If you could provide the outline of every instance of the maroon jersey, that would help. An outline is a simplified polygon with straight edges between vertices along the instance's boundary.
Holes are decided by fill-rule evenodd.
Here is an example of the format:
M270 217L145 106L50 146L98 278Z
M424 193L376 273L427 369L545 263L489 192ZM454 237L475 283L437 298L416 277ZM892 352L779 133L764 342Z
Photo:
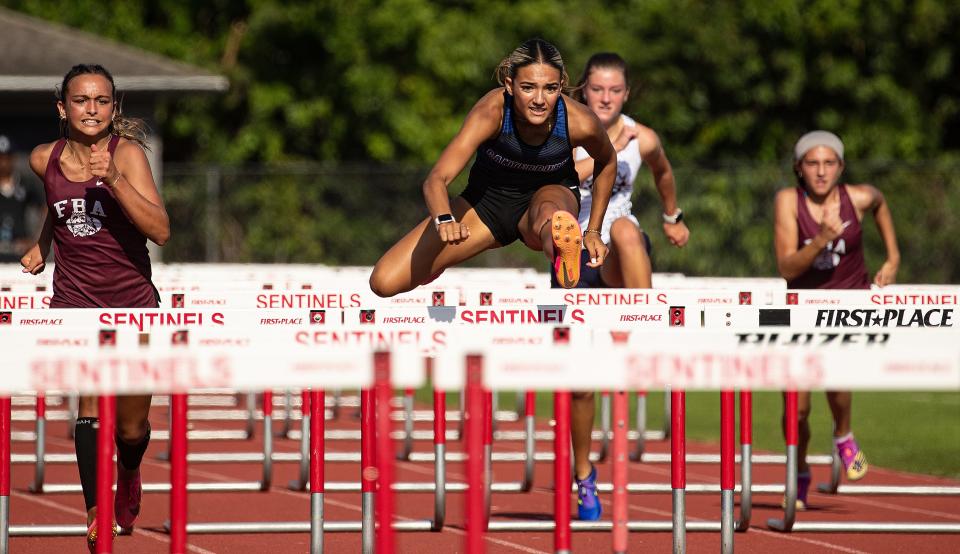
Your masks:
M840 219L847 225L839 237L830 242L818 255L809 269L798 277L788 282L788 287L792 289L869 289L870 283L863 256L862 228L845 185L838 185L840 200ZM809 211L805 199L805 192L801 186L797 189L798 249L812 241L819 231L821 225L814 220Z
M44 182L49 215L53 220L53 235L55 262L51 308L137 308L158 306L158 295L151 279L151 267L145 237L130 221L103 179L96 177L84 182L69 181L65 176L60 165L60 157L66 145L65 139L60 139L54 147L44 174ZM111 154L115 152L120 137L113 136L108 147Z

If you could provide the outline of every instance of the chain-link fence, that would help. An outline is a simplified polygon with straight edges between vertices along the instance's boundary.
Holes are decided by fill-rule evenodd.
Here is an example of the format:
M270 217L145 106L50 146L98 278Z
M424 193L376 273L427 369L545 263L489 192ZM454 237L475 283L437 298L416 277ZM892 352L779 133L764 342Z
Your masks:
M328 166L319 164L243 167L167 164L163 192L171 219L172 238L162 251L166 262L239 262L320 263L336 265L370 265L426 213L420 187L429 168L409 167ZM690 244L680 251L668 245L660 230L660 202L648 173L642 173L634 201L637 217L653 239L655 270L706 276L774 276L776 271L772 242L773 195L777 189L796 184L791 170L787 165L741 164L718 167L677 166L678 199L692 233ZM845 173L846 182L875 184L884 192L893 212L902 256L900 282L960 283L960 163L930 163L918 164L880 163L850 164ZM547 266L541 255L517 244L479 256L472 264L492 266ZM869 268L878 268L885 251L870 216L864 224ZM463 189L463 176L450 188L453 195Z

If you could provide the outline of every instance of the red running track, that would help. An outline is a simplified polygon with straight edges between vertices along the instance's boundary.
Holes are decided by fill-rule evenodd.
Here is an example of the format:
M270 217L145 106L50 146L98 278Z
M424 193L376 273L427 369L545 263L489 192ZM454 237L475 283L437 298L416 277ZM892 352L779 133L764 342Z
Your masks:
M782 534L766 530L766 518L781 516L779 495L755 494L752 529L734 536L738 552L788 553L829 552L960 552L960 535L838 534ZM298 477L295 463L274 463L273 487L268 492L220 493L199 492L189 494L189 522L256 521L306 521L309 516L309 493L285 490L287 482ZM834 520L960 522L960 504L955 497L841 497L810 492L811 510L798 514L798 521ZM81 495L33 494L27 489L33 478L32 465L14 465L11 498L11 525L85 522ZM304 534L188 535L188 553L274 552L308 552L310 536ZM494 520L552 519L554 470L550 463L538 463L533 490L528 493L494 493L491 501ZM170 538L162 526L169 517L169 495L148 492L136 530L115 540L114 552L169 552ZM398 552L464 552L464 493L448 493L446 528L441 532L397 533ZM488 552L553 552L553 532L530 533L488 533L485 539ZM259 464L190 464L188 482L256 481L261 477ZM12 553L56 553L85 551L83 537L10 538ZM670 494L630 494L628 512L630 520L669 520L672 513ZM360 520L360 493L325 493L325 520ZM396 493L394 500L399 519L427 519L432 517L433 495L421 493ZM865 484L955 485L959 482L872 467ZM687 521L719 520L720 495L687 494ZM248 441L190 441L190 452L256 452L263 446L259 435ZM672 544L671 533L633 533L629 535L629 552L669 552ZM166 447L166 442L154 441L143 464L145 482L168 482L170 465L156 458ZM612 539L609 532L573 533L573 552L610 552ZM670 465L629 463L629 481L670 483ZM398 462L393 477L398 481L432 481L433 464ZM325 533L326 552L360 552L360 533ZM70 453L74 449L63 422L48 423L48 453ZM720 482L720 464L689 464L686 472L687 484ZM720 533L691 533L687 535L688 552L715 552L720 550ZM326 481L359 481L359 463L326 463ZM75 465L47 465L46 483L78 482ZM782 483L784 472L781 466L753 465L755 484ZM520 480L522 464L495 462L494 482ZM344 408L338 421L327 421L327 429L357 429L356 408ZM466 482L465 463L448 462L447 482ZM327 451L359 451L359 441L326 441ZM687 443L687 453L718 453L720 444ZM191 429L241 428L242 423L193 422ZM280 438L273 443L276 452L299 452L299 442ZM153 428L166 429L167 407L152 410ZM495 452L522 451L521 442L495 443ZM669 453L668 442L648 442L648 452ZM33 453L32 443L14 442L13 453ZM598 464L601 481L610 482L610 463ZM612 494L603 494L604 519L610 519ZM828 467L816 467L815 482L827 480ZM33 423L14 422L13 431L33 431ZM432 441L417 442L415 451L432 452ZM460 441L447 441L449 452L462 451ZM499 423L501 429L521 429L521 423ZM549 451L553 444L540 441L538 451ZM417 423L417 429L431 430L431 423Z

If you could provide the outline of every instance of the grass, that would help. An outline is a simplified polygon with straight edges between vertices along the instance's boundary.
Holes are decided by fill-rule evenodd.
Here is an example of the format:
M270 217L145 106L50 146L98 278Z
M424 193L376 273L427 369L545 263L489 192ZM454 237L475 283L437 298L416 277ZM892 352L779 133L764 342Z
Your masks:
M853 400L853 430L871 465L930 475L960 478L960 392L855 392ZM782 402L780 393L761 392L753 394L754 450L783 451L784 444L780 429ZM688 439L719 444L719 393L691 392L686 397L686 432ZM810 454L830 454L832 421L824 393L813 393ZM648 395L647 420L650 429L663 428L663 393L652 393ZM552 412L551 393L539 393L536 414L548 418ZM498 409L511 409L515 407L516 393L500 393ZM457 394L447 394L448 407L457 407ZM430 402L429 392L418 391L418 401ZM631 415L635 400L631 399Z

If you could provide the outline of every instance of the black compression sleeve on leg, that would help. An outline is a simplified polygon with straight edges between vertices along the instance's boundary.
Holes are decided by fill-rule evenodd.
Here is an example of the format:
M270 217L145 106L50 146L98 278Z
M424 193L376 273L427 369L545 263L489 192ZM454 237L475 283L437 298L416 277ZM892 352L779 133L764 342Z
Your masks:
M123 468L131 471L138 469L149 443L151 434L151 429L148 422L146 434L138 443L132 444L127 443L120 438L119 434L115 435L115 442L117 446L118 458Z
M97 438L99 426L99 419L95 417L86 417L76 419L74 434L75 449L82 490L87 511L96 506L97 502L96 481L96 458Z

